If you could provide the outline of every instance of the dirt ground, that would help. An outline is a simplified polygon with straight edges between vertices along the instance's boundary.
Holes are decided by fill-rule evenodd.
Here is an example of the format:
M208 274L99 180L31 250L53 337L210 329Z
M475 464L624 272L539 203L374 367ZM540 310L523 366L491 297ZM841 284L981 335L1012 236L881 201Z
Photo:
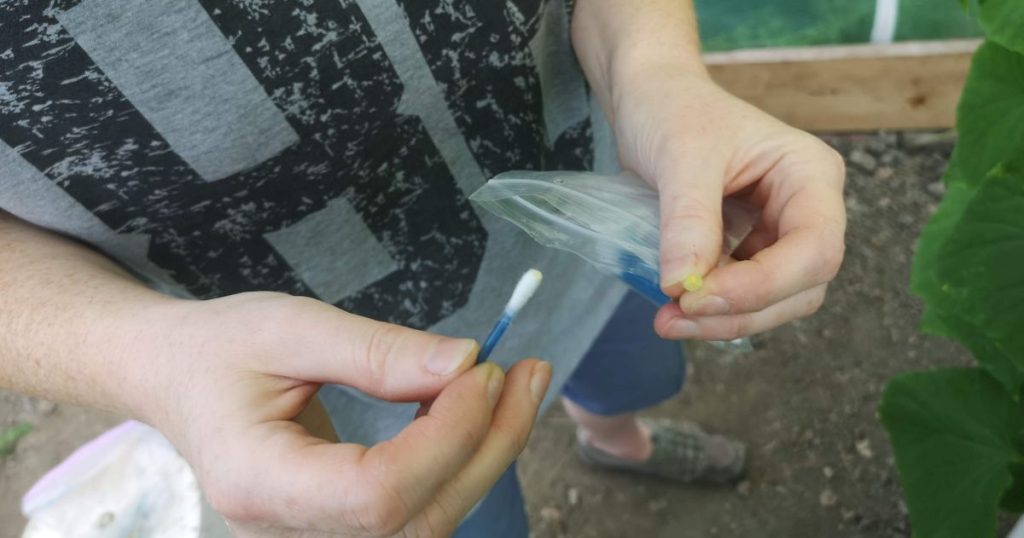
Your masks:
M848 158L847 208L850 214L846 261L820 314L756 337L754 353L740 355L725 353L703 344L689 345L691 372L683 394L651 411L651 416L692 418L709 428L747 440L752 458L751 477L736 487L700 489L588 469L574 458L572 425L561 409L553 409L538 426L520 466L534 534L537 538L572 537L800 537L877 538L911 536L889 445L875 414L885 380L902 371L968 363L969 355L950 341L918 334L921 303L907 292L914 241L930 213L935 209L943 190L939 179L953 142L945 133L882 133L826 138ZM118 422L117 417L0 392L0 430L21 420L35 425L10 456L0 459L0 538L18 537L25 522L17 510L20 497L39 476L83 442Z

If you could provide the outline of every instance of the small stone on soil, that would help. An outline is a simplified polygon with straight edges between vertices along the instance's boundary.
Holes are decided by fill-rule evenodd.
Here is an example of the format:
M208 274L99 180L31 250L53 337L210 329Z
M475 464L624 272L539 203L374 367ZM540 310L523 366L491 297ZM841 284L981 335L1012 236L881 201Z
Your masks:
M865 141L865 146L870 152L879 153L886 151L891 142L885 138L877 135Z
M580 497L579 490L574 487L570 487L567 492L567 501L570 506L575 506L579 503Z
M541 509L540 514L542 519L550 521L556 521L560 520L562 516L560 510L554 507L550 506L546 506Z
M826 478L832 478L834 475L834 470L829 466L824 466L822 470L823 473Z
M56 410L57 406L55 403L47 400L37 400L35 403L35 408L36 412L42 415L50 415Z
M668 507L668 501L664 499L659 499L649 502L648 507L649 511L653 513L663 510Z
M855 446L856 450L864 459L870 459L874 456L870 441L865 438L855 442Z
M860 149L855 149L850 154L848 158L849 161L854 164L865 170L870 171L874 170L877 166L877 159L867 152Z
M749 480L742 480L736 487L736 492L740 495L744 497L750 496L751 488L751 484Z
M819 501L822 507L830 507L835 505L838 500L837 495L829 488L827 488L819 494Z

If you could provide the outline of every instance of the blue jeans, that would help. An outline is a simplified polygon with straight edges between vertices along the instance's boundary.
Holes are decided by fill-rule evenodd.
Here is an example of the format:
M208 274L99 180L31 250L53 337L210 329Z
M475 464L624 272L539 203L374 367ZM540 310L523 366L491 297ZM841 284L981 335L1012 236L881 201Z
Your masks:
M685 379L685 357L679 343L662 340L653 332L652 321L657 308L633 292L627 294L563 388L563 395L581 407L595 414L614 415L636 411L658 404L679 392ZM458 538L527 538L529 530L521 488L513 464L503 475L489 493L459 527L454 536Z

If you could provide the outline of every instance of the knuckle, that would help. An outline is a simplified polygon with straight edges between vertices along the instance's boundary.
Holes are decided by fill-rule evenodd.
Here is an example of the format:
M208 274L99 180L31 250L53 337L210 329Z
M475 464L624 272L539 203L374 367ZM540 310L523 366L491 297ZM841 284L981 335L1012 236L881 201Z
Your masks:
M471 446L475 447L479 445L482 440L485 430L481 430L470 425L461 423L450 425L450 435L453 435L459 442L461 446Z
M779 286L779 271L771 265L753 257L750 262L755 264L758 277L758 285L748 289L735 300L741 312L753 312L761 310L770 305Z
M395 347L395 342L399 335L397 327L385 323L381 323L374 326L367 338L365 356L378 358L382 361L386 358L391 355Z
M717 261L718 250L720 247L722 222L720 216L720 207L713 206L707 202L691 196L670 195L669 199L662 202L660 249L661 262L670 272L683 269L675 265L694 262L690 257L695 255L701 258L707 258L707 262Z
M512 426L505 424L496 424L492 426L492 434L499 442L502 448L503 453L507 456L510 462L518 456L526 447L529 436L529 426Z
M735 315L737 316L732 316L726 325L723 334L717 339L726 341L736 339L745 336L750 326L750 315Z
M802 147L804 154L810 158L818 172L826 172L817 174L819 180L837 184L841 186L845 183L846 173L846 165L845 160L840 152L814 135L804 133L805 137L800 139L805 143Z
M439 525L429 516L427 516L416 520L412 526L403 533L403 538L410 538L447 536L449 533L444 532L441 525Z
M832 169L834 173L830 176L838 179L841 183L845 182L846 170L846 165L842 154L830 146L819 140L819 143L823 150L824 159Z
M837 276L841 267L845 252L845 243L841 240L834 243L829 247L822 250L821 257L821 272L819 280L822 283L831 281Z
M441 519L436 526L443 527L447 527L458 523L462 516L462 512L458 507L466 505L465 500L456 488L450 488L445 493L439 496L436 503Z
M768 307L772 304L775 299L774 292L776 288L773 277L766 274L765 284L759 286L752 290L742 299L740 312L745 313L756 312ZM745 318L745 316L737 316L740 318Z
M400 531L408 522L411 517L409 510L399 497L386 488L377 487L365 490L361 498L356 503L355 518L360 529L371 536L390 536Z
M845 175L845 161L841 153L825 143L824 147L830 161L837 171Z
M390 359L396 347L396 343L400 335L397 327L384 323L378 323L369 333L365 341L365 347L355 355L361 359L366 381L380 390L384 389L390 376L388 374L388 366Z
M812 315L820 309L824 303L826 295L825 290L813 292L808 298L807 301L803 304L803 308L801 309L802 317L807 317Z
M416 528L418 536L430 537L450 535L453 529L458 526L464 514L464 510L459 510L459 506L469 505L473 503L466 503L460 497L456 488L448 488L435 498L433 510L424 511L424 517L417 519Z

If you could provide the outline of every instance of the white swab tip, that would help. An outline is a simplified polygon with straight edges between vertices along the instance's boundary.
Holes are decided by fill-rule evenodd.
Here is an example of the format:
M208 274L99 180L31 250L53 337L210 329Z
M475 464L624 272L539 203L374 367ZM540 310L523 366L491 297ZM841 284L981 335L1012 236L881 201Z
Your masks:
M536 269L530 269L521 277L510 298L506 308L506 312L518 312L532 296L541 283L542 277L542 273Z

